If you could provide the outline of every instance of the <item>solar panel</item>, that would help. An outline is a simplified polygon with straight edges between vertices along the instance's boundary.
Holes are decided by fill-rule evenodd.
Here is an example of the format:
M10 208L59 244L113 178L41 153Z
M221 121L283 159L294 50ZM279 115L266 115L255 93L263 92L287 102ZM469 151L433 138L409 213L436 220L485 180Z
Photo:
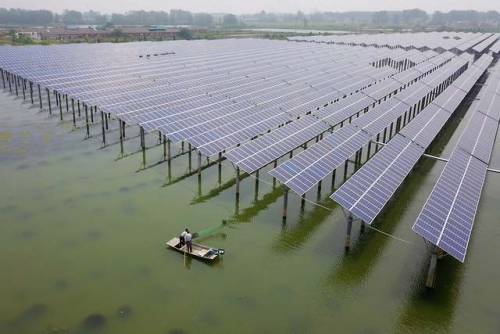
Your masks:
M478 110L489 117L497 121L500 121L500 108L497 107L500 105L500 79L491 78L494 80L488 80L488 86L486 86L481 90L481 94L484 90L484 94L481 95L478 107Z
M425 149L415 144L410 140L398 134L386 145L377 153L376 157L370 160L353 176L340 187L331 197L335 201L361 219L370 225L396 191L423 153Z
M378 34L333 35L327 36L302 36L290 37L289 40L307 42L326 43L338 45L351 45L372 46L409 49L430 49L438 51L458 49L456 50L465 51L484 40L488 38L492 34L474 33L440 32L427 32L423 33L410 33L388 34L384 33Z
M458 143L419 215L413 227L414 231L460 261L464 262L486 174L498 127L498 120L491 117L490 108L498 108L498 104L490 103L496 99L492 97L498 89L497 78L491 76L486 83L486 89L480 91L481 102L474 104L473 113ZM482 75L481 71L489 65L492 59L483 56L478 62L479 73L475 77Z
M469 241L487 170L487 164L460 150L455 150L433 189L427 201L412 228L417 233L460 261L464 261Z
M447 111L436 105L430 104L423 110L406 126L400 131L400 134L413 141L421 147L426 148L429 146L441 129L451 116Z
M327 122L333 126L363 110L375 102L374 98L368 97L370 93L381 98L398 89L401 87L401 83L388 78L388 82L386 82L371 86L368 90L369 94L364 93L357 93L328 106L317 111L313 110L312 115L318 119L316 122L312 122L312 118L306 115L307 124L299 124L304 121L293 122L272 132L240 146L225 154L227 158L246 172L251 173L285 154L291 150L308 141L329 128L322 122ZM426 70L432 70L436 65L427 64ZM448 54L442 59L449 59ZM401 76L401 79L410 77ZM411 81L415 76L411 76ZM171 134L169 138L173 138Z
M459 87L452 85L447 88L440 97L440 104L430 104L425 108L398 134L386 144L383 148L333 194L331 198L365 222L371 224L393 195L438 133L467 94ZM470 69L463 74L468 78L478 79L482 72ZM468 81L461 81L465 85Z
M354 153L371 138L368 134L354 127L345 127L336 131L308 149L300 153L292 159L285 162L269 172L269 173L295 192L302 195L312 188L318 181L325 177L333 170L343 164L345 160L350 158Z
M479 112L474 112L457 145L463 150L469 153L485 163L488 164L489 162L495 139L498 127L498 122Z
M310 147L309 149L274 169L269 173L298 194L302 195L353 155L366 144L370 139L378 134L399 117L412 107L405 102L416 103L429 93L435 86L421 85L407 92L399 94L397 99L391 99L379 105L367 114L356 119L350 124ZM449 75L462 66L464 62L458 61L457 63L447 66L432 74L427 81L436 85L447 79ZM350 133L349 142L333 145L329 144L337 136L343 137L344 133Z
M311 116L307 115L298 120L288 124L254 140L246 143L232 150L225 154L226 158L246 172L251 173L259 169L282 156L306 142L326 131L329 127L324 123Z

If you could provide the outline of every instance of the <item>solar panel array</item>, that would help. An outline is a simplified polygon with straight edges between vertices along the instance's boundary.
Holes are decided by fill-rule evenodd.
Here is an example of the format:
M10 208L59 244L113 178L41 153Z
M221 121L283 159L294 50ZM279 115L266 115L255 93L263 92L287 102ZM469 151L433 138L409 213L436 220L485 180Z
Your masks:
M366 223L371 224L393 196L399 187L436 136L492 61L491 56L485 55L465 72L450 86L423 110L385 146L330 197Z
M471 117L452 154L412 228L417 233L458 260L464 263L487 171L496 136L500 114L500 105L498 98L500 91L500 66L498 64L490 74L483 88L479 93L480 101L475 103Z
M500 34L493 34L488 38L484 40L480 43L476 45L472 48L472 50L478 53L482 53L487 50L491 46L499 39Z
M444 51L449 50L456 50L462 52L466 51L490 37L493 34L485 33L471 33L449 32L426 32L422 33L366 34L338 35L308 36L300 36L288 38L289 40L322 43L326 43L342 45L371 46L394 48L411 49Z
M411 84L416 80L448 62L454 55L450 53L445 53L422 63L407 71L401 72L382 82L319 110L312 110L313 117L301 118L299 126L294 122L288 124L257 139L247 142L225 154L228 160L232 162L246 172L251 173L263 167L294 149L307 142L350 117L354 116L389 95L403 89L403 85Z
M36 85L48 94L57 94L112 115L128 124L137 125L147 132L157 131L173 142L186 141L208 157L222 152L234 164L250 174L316 137L319 142L269 172L297 194L304 194L331 172L349 159L394 122L404 117L403 128L331 197L368 224L373 222L459 105L492 61L492 56L484 55L473 63L473 54L465 51L500 53L499 34L476 33L434 32L416 33L297 37L289 40L316 42L310 43L248 39L204 41L147 42L116 44L93 44L21 47L0 46L0 72L4 88L18 88L20 80ZM413 227L417 233L460 260L464 260L500 120L500 66L490 75L461 138Z
M468 63L463 57L458 57L415 84L410 89L401 91L396 96L377 106L371 111L354 120L351 124L343 127L294 157L272 170L270 174L296 193L301 195L305 193L353 155L373 138L429 94L435 89L464 67Z
M137 124L148 132L158 131L173 141L187 141L207 156L215 155L296 119L301 116L355 94L361 90L375 86L404 68L392 66L395 62L405 63L405 69L437 56L436 52L426 52L343 46L303 45L282 41L244 39L240 40L190 41L89 45L14 48L9 46L0 48L0 67L3 73L11 73L51 90L115 116L128 124Z

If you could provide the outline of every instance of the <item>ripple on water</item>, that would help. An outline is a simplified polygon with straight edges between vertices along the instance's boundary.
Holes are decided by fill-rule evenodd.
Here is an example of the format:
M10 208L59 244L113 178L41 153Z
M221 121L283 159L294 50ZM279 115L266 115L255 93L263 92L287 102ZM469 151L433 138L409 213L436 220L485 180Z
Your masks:
M58 290L63 290L67 289L68 285L69 285L67 281L63 279L59 279L54 282L54 287Z
M29 164L23 163L24 164L20 164L16 166L16 169L19 170L26 170L30 168L31 166Z
M236 296L230 298L230 302L233 304L239 305L245 308L250 309L256 309L258 308L258 304L255 298L248 296Z
M289 332L287 333L295 334L308 333L311 329L312 323L309 318L308 318L303 315L298 315L296 314L291 317L290 318L288 323L290 327L289 328Z
M40 303L36 303L20 313L16 318L12 320L11 325L15 327L32 324L47 314L48 308L45 304Z
M80 243L76 240L72 239L68 240L64 240L62 244L63 248L68 249L76 248Z
M33 213L24 211L15 215L14 218L16 222L29 220L30 219L33 217Z
M105 327L107 321L104 315L96 313L90 315L85 318L81 325L82 329L89 331L94 331L102 329Z
M178 328L173 328L175 329L171 329L166 333L169 334L187 334L188 332L182 329Z
M69 197L63 200L63 204L68 205L69 205L75 202L75 199L73 197Z
M213 327L220 326L222 322L215 312L211 309L206 309L197 316L199 322L210 327Z
M133 313L133 310L131 306L129 305L121 305L117 310L117 315L122 319L126 319L130 317Z
M130 191L130 188L126 186L123 186L119 188L119 192L122 193L126 193Z
M87 232L87 235L90 240L97 240L101 238L102 234L99 230L95 229L94 229Z
M121 206L121 212L125 215L130 217L131 216L137 215L139 210L138 209L134 204L130 203L125 203L125 204Z
M31 239L37 236L37 232L36 232L32 230L25 230L20 234L20 238L23 239Z
M0 208L0 213L5 214L9 214L17 210L18 208L18 206L13 204L8 204L10 205L6 205Z
M151 268L147 267L141 267L140 269L139 267L138 274L139 276L145 278L150 278L152 276L152 272Z

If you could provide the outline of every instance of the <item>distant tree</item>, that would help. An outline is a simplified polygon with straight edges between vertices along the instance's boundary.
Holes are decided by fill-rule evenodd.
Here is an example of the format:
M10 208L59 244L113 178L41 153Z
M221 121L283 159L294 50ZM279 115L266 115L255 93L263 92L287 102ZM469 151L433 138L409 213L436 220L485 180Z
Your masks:
M115 25L122 25L127 24L125 15L121 14L114 13L111 15L111 19L110 22Z
M182 10L174 9L170 11L170 21L172 24L181 25L189 25L193 24L193 17L191 12Z
M426 12L422 10L418 9L412 9L408 10L403 10L400 15L401 19L400 21L403 23L410 24L417 24L427 22L428 18L428 16Z
M194 15L193 20L194 25L200 26L207 27L211 26L213 23L213 18L210 14L202 13L198 13Z
M431 18L430 23L433 25L442 25L446 24L446 15L439 11L435 11L437 12L434 12Z
M123 34L122 30L118 28L114 29L113 30L111 33L111 36L116 37L121 37Z
M227 27L234 27L238 25L238 18L233 14L227 14L223 16L223 25Z
M166 25L170 23L170 20L169 13L168 13L164 11L156 11L152 12L149 12L149 16L151 20L152 24L161 25Z
M372 21L375 25L384 26L382 25L387 25L389 22L389 15L387 11L379 11L373 13Z
M486 19L492 21L500 21L500 14L496 11L489 11L484 14Z
M191 30L185 28L181 28L178 34L178 35L181 39L190 40L193 38Z
M12 9L0 8L0 24L27 25L48 25L53 23L54 17L53 13L47 10L34 10Z
M82 13L77 11L71 10L65 10L62 15L62 22L65 24L72 24L76 25L85 23L83 19L83 17Z
M103 15L98 12L90 10L91 11L85 12L82 14L84 23L86 24L95 25L103 25L107 22L107 18L106 15Z

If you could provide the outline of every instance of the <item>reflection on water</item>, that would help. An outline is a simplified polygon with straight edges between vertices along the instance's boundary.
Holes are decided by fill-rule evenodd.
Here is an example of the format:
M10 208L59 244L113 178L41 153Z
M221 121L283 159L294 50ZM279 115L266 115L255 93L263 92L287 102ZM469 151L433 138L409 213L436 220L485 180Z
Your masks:
M427 289L424 283L428 268L428 261L424 263L418 279L415 280L411 290L411 294L398 321L398 332L405 333L428 333L433 332L446 333L450 331L450 327L454 314L454 310L459 293L459 289L462 277L461 266L453 259L448 257L438 261L437 273L438 283L437 281L438 289Z
M265 194L262 198L257 200L253 202L253 205L242 210L235 217L238 221L243 222L250 222L254 218L261 212L265 210L273 203L277 201L277 199L281 197L284 193L281 187L273 189L271 192Z
M284 253L301 248L302 246L325 221L331 214L331 210L337 207L336 203L329 199L326 199L319 203L322 206L313 206L312 210L305 213L306 214L301 215L297 223L293 226L287 226L283 230L281 236L273 246L276 251Z

